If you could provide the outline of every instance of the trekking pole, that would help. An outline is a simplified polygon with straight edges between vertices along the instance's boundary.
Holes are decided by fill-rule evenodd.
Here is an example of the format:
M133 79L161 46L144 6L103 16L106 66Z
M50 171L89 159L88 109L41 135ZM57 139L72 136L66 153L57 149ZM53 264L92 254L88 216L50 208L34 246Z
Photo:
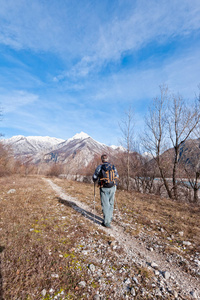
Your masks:
M94 224L95 222L95 195L96 197L95 192L95 181L94 184L94 203L93 214Z

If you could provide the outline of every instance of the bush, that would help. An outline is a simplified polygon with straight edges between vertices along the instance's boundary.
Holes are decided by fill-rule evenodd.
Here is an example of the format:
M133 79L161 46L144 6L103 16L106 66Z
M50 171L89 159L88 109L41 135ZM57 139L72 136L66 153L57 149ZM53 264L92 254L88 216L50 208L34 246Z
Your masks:
M56 163L52 165L47 173L47 176L50 176L54 177L52 176L58 177L61 173L62 175L62 166L58 164L56 164Z
M2 177L10 174L10 160L11 158L9 154L9 149L7 149L1 142L0 144L0 177Z

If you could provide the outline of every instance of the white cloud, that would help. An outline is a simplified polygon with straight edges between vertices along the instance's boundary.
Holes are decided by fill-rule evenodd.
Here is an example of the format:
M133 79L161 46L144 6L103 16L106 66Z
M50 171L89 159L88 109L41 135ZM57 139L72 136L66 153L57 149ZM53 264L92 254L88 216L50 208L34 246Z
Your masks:
M38 95L33 94L22 90L15 90L17 91L13 91L6 93L2 94L2 91L0 91L0 96L3 113L9 113L14 111L14 112L20 108L20 109L25 106L29 104L31 104L35 102L39 99Z
M85 42L83 38L83 44L80 50L80 58L74 66L64 74L62 74L61 79L65 77L70 77L74 78L79 77L86 77L93 71L98 72L103 65L111 61L116 61L120 60L122 55L128 51L136 51L146 46L151 43L164 44L177 38L188 36L196 30L200 30L200 6L198 1L159 1L143 1L137 1L136 6L129 11L122 19L112 14L108 22L99 24L94 43L90 44L90 50L89 50L83 52ZM88 34L89 35L94 33L89 31Z
M30 3L25 0L18 0L17 2L13 0L0 0L1 9L0 14L1 19L0 34L0 42L17 49L30 49L36 51L51 51L59 54L66 60L75 59L77 62L71 71L67 70L67 75L85 77L92 71L102 65L109 60L118 60L124 52L137 50L151 42L164 42L169 39L179 36L189 35L193 30L199 30L200 26L200 9L199 0L187 1L189 0L154 1L156 0L124 1L125 5L130 9L121 15L121 9L120 2L116 3L115 8L112 12L106 10L107 0L102 1L101 4L96 3L93 6L90 1L84 1L84 3L79 1L53 1L43 2L36 0Z

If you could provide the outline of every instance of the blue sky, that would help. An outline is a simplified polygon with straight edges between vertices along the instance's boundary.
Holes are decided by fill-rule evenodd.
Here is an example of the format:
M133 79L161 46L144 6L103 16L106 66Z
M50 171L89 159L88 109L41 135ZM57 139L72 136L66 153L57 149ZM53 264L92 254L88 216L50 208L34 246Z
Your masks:
M134 111L136 132L141 132L144 124L144 117L150 103L159 93L159 85L166 84L174 93L180 93L188 102L194 100L200 80L200 0L100 0L0 0L0 103L3 113L3 118L0 124L0 131L6 139L14 135L37 136L48 136L67 139L80 132L85 132L98 141L108 145L119 144L120 134L118 123L124 117L124 113L131 105Z

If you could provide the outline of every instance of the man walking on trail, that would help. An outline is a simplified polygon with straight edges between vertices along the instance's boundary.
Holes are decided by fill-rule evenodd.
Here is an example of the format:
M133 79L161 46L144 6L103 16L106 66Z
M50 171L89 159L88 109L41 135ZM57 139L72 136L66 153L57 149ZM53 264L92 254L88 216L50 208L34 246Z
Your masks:
M101 155L102 164L97 167L94 173L93 177L93 181L96 182L98 179L98 183L100 187L100 194L102 209L104 220L102 224L105 227L111 228L110 224L112 220L114 205L114 200L115 196L116 186L118 182L119 174L118 176L117 170L114 165L113 165L108 162L108 158L106 154Z

